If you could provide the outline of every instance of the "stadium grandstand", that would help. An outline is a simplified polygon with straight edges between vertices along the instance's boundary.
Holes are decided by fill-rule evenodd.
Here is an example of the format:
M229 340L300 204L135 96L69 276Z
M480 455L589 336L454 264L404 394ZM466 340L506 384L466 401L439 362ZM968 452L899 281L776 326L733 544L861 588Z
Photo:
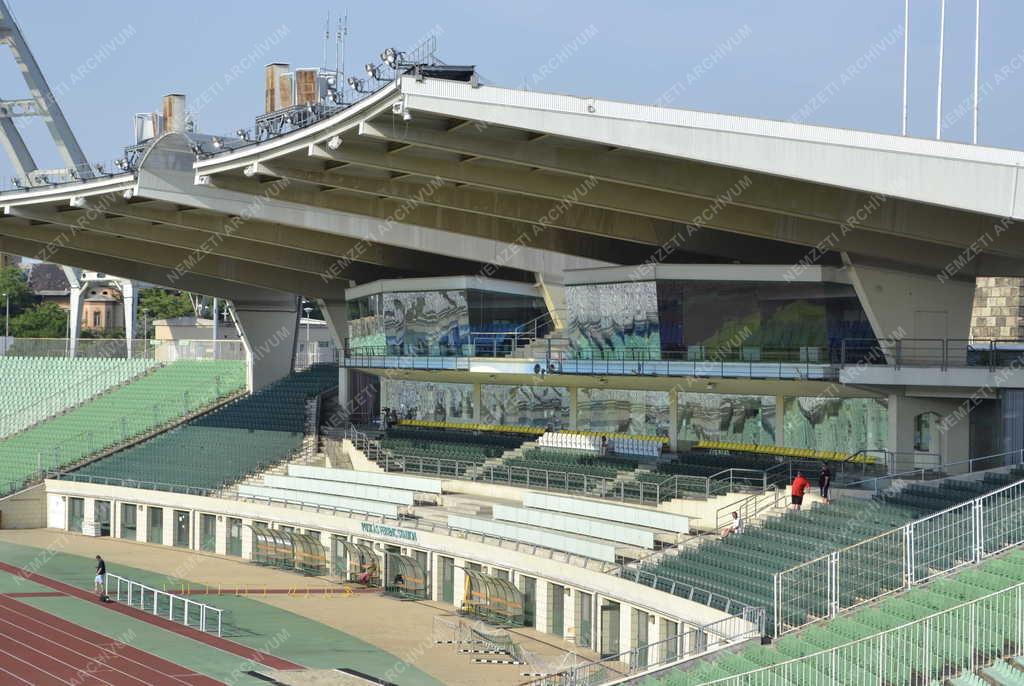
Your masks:
M445 64L433 38L405 52L388 47L359 80L335 70L266 65L265 112L230 136L203 133L187 118L185 95L167 95L159 114L137 115L136 135L114 169L89 167L64 179L31 171L21 189L0 193L0 251L69 263L70 311L67 340L0 338L0 528L56 531L65 545L112 550L137 578L114 580L115 612L141 609L237 658L257 646L263 667L341 669L378 683L434 684L394 672L396 650L455 683L598 685L1024 684L1024 340L981 334L991 298L986 279L1019 279L1024 257L1020 151L500 87L481 79L474 66ZM189 292L197 314L211 310L211 339L153 340L137 331L136 283ZM349 613L307 602L301 639L274 652L246 621L301 602L289 585L358 597ZM80 341L83 285L117 273L124 282L125 339ZM238 610L227 636L211 589L163 575L173 562L202 576L204 565L274 582L260 600L215 582ZM44 566L30 592L0 586L0 607L20 593L82 595L80 572L49 580ZM235 675L206 653L196 664L227 683L284 683L291 675ZM331 340L310 342L314 309ZM48 555L4 548L0 547L28 566ZM0 672L23 670L0 656ZM983 239L998 224L1000 241Z

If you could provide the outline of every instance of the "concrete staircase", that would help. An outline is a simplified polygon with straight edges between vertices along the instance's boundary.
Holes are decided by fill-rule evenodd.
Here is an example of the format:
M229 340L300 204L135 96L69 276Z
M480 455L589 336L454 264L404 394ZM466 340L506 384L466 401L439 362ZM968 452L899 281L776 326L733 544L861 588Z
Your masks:
M536 339L525 345L518 348L514 353L514 357L526 359L536 359L540 360L547 359L549 352L552 358L559 359L565 358L567 354L571 349L566 330L562 329L555 329L544 336Z

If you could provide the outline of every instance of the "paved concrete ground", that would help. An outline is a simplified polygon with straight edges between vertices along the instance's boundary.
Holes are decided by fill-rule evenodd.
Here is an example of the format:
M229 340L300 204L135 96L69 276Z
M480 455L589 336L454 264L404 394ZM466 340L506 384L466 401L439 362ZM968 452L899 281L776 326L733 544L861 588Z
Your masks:
M0 546L4 559L14 564L28 565L37 572L82 587L91 587L94 554L103 555L109 571L160 588L167 584L169 591L189 583L194 594L203 586L209 587L209 595L195 597L230 612L232 618L225 634L233 640L313 668L330 669L343 666L400 684L435 686L440 683L462 686L519 684L526 680L522 675L530 666L474 665L471 655L458 653L456 645L434 645L433 628L435 617L455 618L451 607L439 603L403 601L373 593L319 595L315 592L339 587L327 579L312 578L205 553L113 539L101 539L52 530L0 530ZM597 655L531 629L515 629L515 641L546 663L594 659ZM336 672L322 671L290 676L284 683L313 685L357 683ZM240 587L252 591L245 597L216 595L215 589ZM296 594L259 595L262 588L295 588ZM36 598L40 606L61 599Z

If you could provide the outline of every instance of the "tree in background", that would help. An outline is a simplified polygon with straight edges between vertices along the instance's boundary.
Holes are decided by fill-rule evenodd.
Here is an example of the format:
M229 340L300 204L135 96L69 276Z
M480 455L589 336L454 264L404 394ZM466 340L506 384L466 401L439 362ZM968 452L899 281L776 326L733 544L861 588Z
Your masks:
M66 338L68 322L68 312L62 309L56 303L44 303L25 310L17 316L12 316L10 323L11 333L15 338Z
M153 320L166 319L187 316L194 316L194 309L187 293L180 291L169 291L158 288L149 288L140 290L139 299L139 320L140 334L149 337L152 333L152 324ZM148 310L145 316L147 332L140 331L143 321L142 310Z
M16 267L11 266L0 269L0 294L7 293L10 297L10 314L12 318L20 314L33 305L33 297L28 285L27 277L23 271ZM5 299L0 295L0 316L4 315Z

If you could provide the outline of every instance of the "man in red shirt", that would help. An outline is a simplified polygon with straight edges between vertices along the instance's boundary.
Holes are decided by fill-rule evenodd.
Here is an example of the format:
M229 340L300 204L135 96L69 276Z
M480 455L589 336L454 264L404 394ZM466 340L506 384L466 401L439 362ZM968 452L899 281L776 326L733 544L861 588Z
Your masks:
M803 476L801 472L798 472L791 486L791 494L792 510L800 510L805 490L810 486L809 481Z

